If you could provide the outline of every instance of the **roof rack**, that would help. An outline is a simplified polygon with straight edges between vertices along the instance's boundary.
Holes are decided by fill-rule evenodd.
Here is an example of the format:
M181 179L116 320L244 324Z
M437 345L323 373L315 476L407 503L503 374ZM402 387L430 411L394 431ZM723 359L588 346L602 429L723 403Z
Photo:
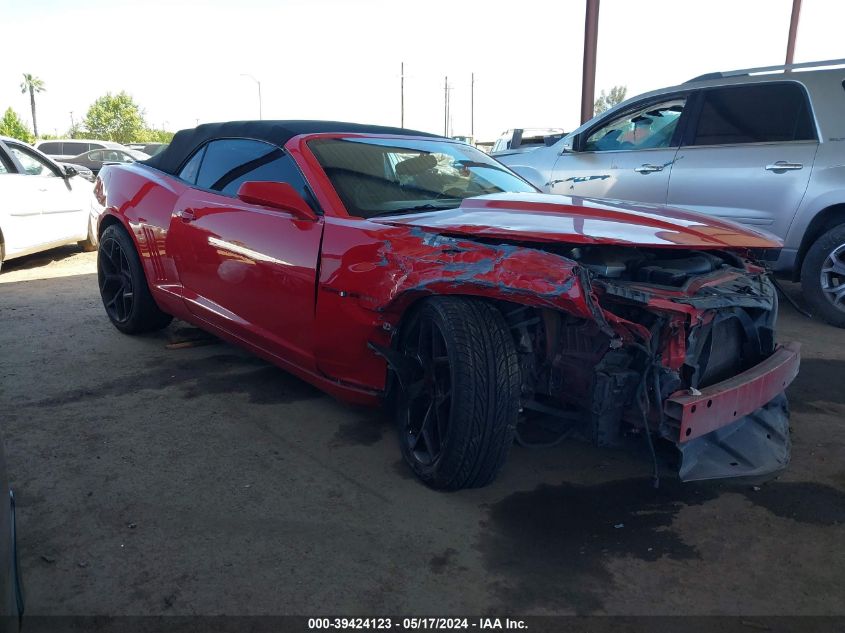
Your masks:
M775 72L779 71L788 72L795 69L808 68L818 68L845 65L845 59L830 60L792 64L771 66L727 71L707 73L696 77L685 82L688 83L705 80L764 73Z

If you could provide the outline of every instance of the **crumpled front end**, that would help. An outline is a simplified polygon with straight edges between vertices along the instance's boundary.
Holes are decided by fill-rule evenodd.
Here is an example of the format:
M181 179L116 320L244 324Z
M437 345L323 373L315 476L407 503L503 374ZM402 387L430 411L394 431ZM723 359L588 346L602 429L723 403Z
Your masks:
M690 251L666 255L619 248L597 252L575 251L570 255L590 271L590 285L610 323L636 324L645 335L632 340L610 334L589 322L545 311L542 332L535 333L530 366L531 384L526 409L556 407L560 418L573 409L581 413L575 418L586 421L586 434L598 445L622 445L633 436L657 436L673 442L680 452L679 476L684 481L744 476L755 477L773 474L787 466L790 457L789 414L784 391L797 374L800 358L798 344L776 345L777 294L765 271L729 253Z

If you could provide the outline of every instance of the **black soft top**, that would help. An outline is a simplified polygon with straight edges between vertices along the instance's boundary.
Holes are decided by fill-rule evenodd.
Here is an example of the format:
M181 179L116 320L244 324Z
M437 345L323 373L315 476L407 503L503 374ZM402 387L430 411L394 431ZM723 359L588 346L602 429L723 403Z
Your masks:
M413 136L439 137L428 133L399 128L331 121L309 120L262 120L260 121L237 121L203 124L191 129L181 130L175 134L169 146L159 153L142 163L171 174L175 175L195 150L210 140L225 138L247 138L266 141L282 147L291 138L302 134L325 133L356 133L391 134Z

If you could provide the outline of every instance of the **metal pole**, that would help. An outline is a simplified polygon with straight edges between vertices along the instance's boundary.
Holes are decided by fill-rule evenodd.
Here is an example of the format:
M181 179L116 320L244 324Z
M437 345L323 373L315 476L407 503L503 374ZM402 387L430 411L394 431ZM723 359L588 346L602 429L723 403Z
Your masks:
M401 96L400 127L404 129L404 62L402 62L400 66L400 82Z
M449 75L446 75L446 78L443 82L443 136L449 136Z
M581 124L592 118L594 110L595 86L596 58L599 10L599 0L586 0L584 46L583 63L581 111Z
M801 0L793 0L792 10L789 30L785 64L788 65L786 66L793 64L796 39L801 7Z
M261 82L253 76L245 73L241 73L241 76L247 77L254 81L257 85L258 90L259 106L259 120L263 119L263 112L261 88Z
M471 73L471 132L471 136L474 143L474 73Z

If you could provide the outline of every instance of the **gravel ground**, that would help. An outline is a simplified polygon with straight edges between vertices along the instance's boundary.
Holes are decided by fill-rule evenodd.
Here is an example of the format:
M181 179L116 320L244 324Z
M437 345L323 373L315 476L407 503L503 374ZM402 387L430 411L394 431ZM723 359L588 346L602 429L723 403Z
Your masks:
M0 397L9 473L19 504L20 551L30 614L452 614L456 613L743 614L845 614L845 427L845 344L845 332L807 319L783 301L780 337L803 342L802 373L789 391L793 415L793 464L780 478L757 489L748 485L678 485L667 476L657 491L649 486L649 462L639 453L597 449L574 442L543 450L514 449L503 475L489 488L450 494L435 493L418 484L403 465L389 420L382 413L341 405L303 382L223 342L173 350L168 343L197 337L197 331L178 321L159 334L132 338L119 334L107 321L97 293L94 254L67 248L7 263L0 275L0 343L4 352Z

